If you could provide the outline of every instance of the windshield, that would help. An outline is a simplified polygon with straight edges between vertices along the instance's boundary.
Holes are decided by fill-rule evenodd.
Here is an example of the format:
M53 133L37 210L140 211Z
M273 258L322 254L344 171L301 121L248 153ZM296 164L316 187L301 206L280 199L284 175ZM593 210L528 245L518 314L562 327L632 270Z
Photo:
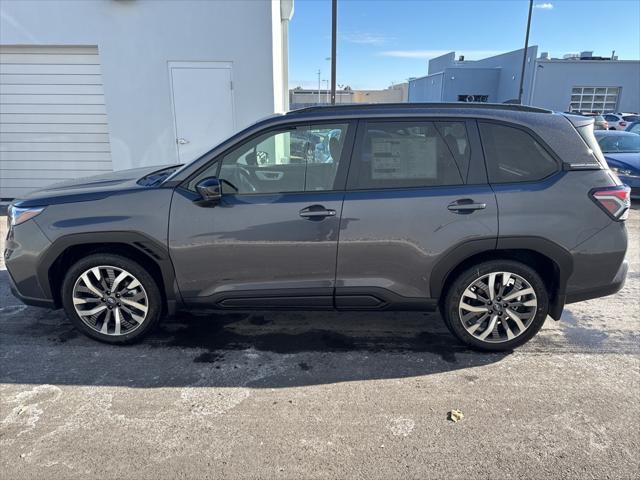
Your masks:
M602 151L605 153L636 153L640 152L640 136L635 134L618 134L614 135L604 135L597 138Z

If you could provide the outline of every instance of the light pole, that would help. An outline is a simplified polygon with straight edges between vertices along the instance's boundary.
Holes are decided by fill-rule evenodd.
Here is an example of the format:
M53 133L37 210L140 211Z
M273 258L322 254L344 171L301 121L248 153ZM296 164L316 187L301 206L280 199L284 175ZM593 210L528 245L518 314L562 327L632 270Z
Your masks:
M519 91L518 96L518 104L522 104L523 88L524 82L524 78L527 56L529 38L531 22L533 4L533 0L529 0L529 7L527 24L524 49L520 79Z
M321 102L321 71L319 68L317 73L318 77L318 104L322 103Z
M336 66L337 24L337 0L332 0L332 40L331 63L331 104L336 104Z

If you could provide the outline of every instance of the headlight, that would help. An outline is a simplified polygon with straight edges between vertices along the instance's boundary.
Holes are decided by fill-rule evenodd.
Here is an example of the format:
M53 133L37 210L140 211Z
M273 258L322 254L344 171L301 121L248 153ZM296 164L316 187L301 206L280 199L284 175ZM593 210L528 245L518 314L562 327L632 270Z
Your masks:
M9 226L12 227L20 224L36 216L42 212L45 207L35 207L23 208L10 205L8 209L8 218Z

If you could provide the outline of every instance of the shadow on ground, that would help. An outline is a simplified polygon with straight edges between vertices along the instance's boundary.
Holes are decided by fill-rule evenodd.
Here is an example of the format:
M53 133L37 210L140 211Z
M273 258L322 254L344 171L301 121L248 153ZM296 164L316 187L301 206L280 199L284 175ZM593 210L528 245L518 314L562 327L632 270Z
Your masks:
M507 354L489 354L470 351L452 337L437 314L411 313L262 312L258 313L182 313L165 320L154 333L139 344L128 346L112 346L98 343L78 333L62 312L26 307L8 295L7 272L0 272L0 293L3 303L0 309L0 382L27 384L116 385L131 387L196 386L248 386L271 388L361 380L412 377L480 366L500 361Z

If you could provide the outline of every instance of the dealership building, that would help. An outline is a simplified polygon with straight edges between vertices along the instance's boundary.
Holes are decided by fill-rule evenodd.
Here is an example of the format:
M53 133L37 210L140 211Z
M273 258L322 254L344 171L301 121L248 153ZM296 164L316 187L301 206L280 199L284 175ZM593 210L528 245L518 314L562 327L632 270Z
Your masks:
M13 198L57 181L139 166L170 164L192 160L232 133L265 116L288 110L288 23L293 13L293 0L245 1L240 0L160 2L152 1L35 1L1 0L0 9L0 199Z
M527 48L522 103L558 111L611 112L640 112L640 60L620 60L613 54L609 57L598 57L587 51L576 54L565 55L561 58L550 58L545 51L538 56L538 46ZM409 81L409 102L446 102L469 101L499 103L517 101L524 48L480 60L468 61L452 52L430 60L428 64L428 75Z

